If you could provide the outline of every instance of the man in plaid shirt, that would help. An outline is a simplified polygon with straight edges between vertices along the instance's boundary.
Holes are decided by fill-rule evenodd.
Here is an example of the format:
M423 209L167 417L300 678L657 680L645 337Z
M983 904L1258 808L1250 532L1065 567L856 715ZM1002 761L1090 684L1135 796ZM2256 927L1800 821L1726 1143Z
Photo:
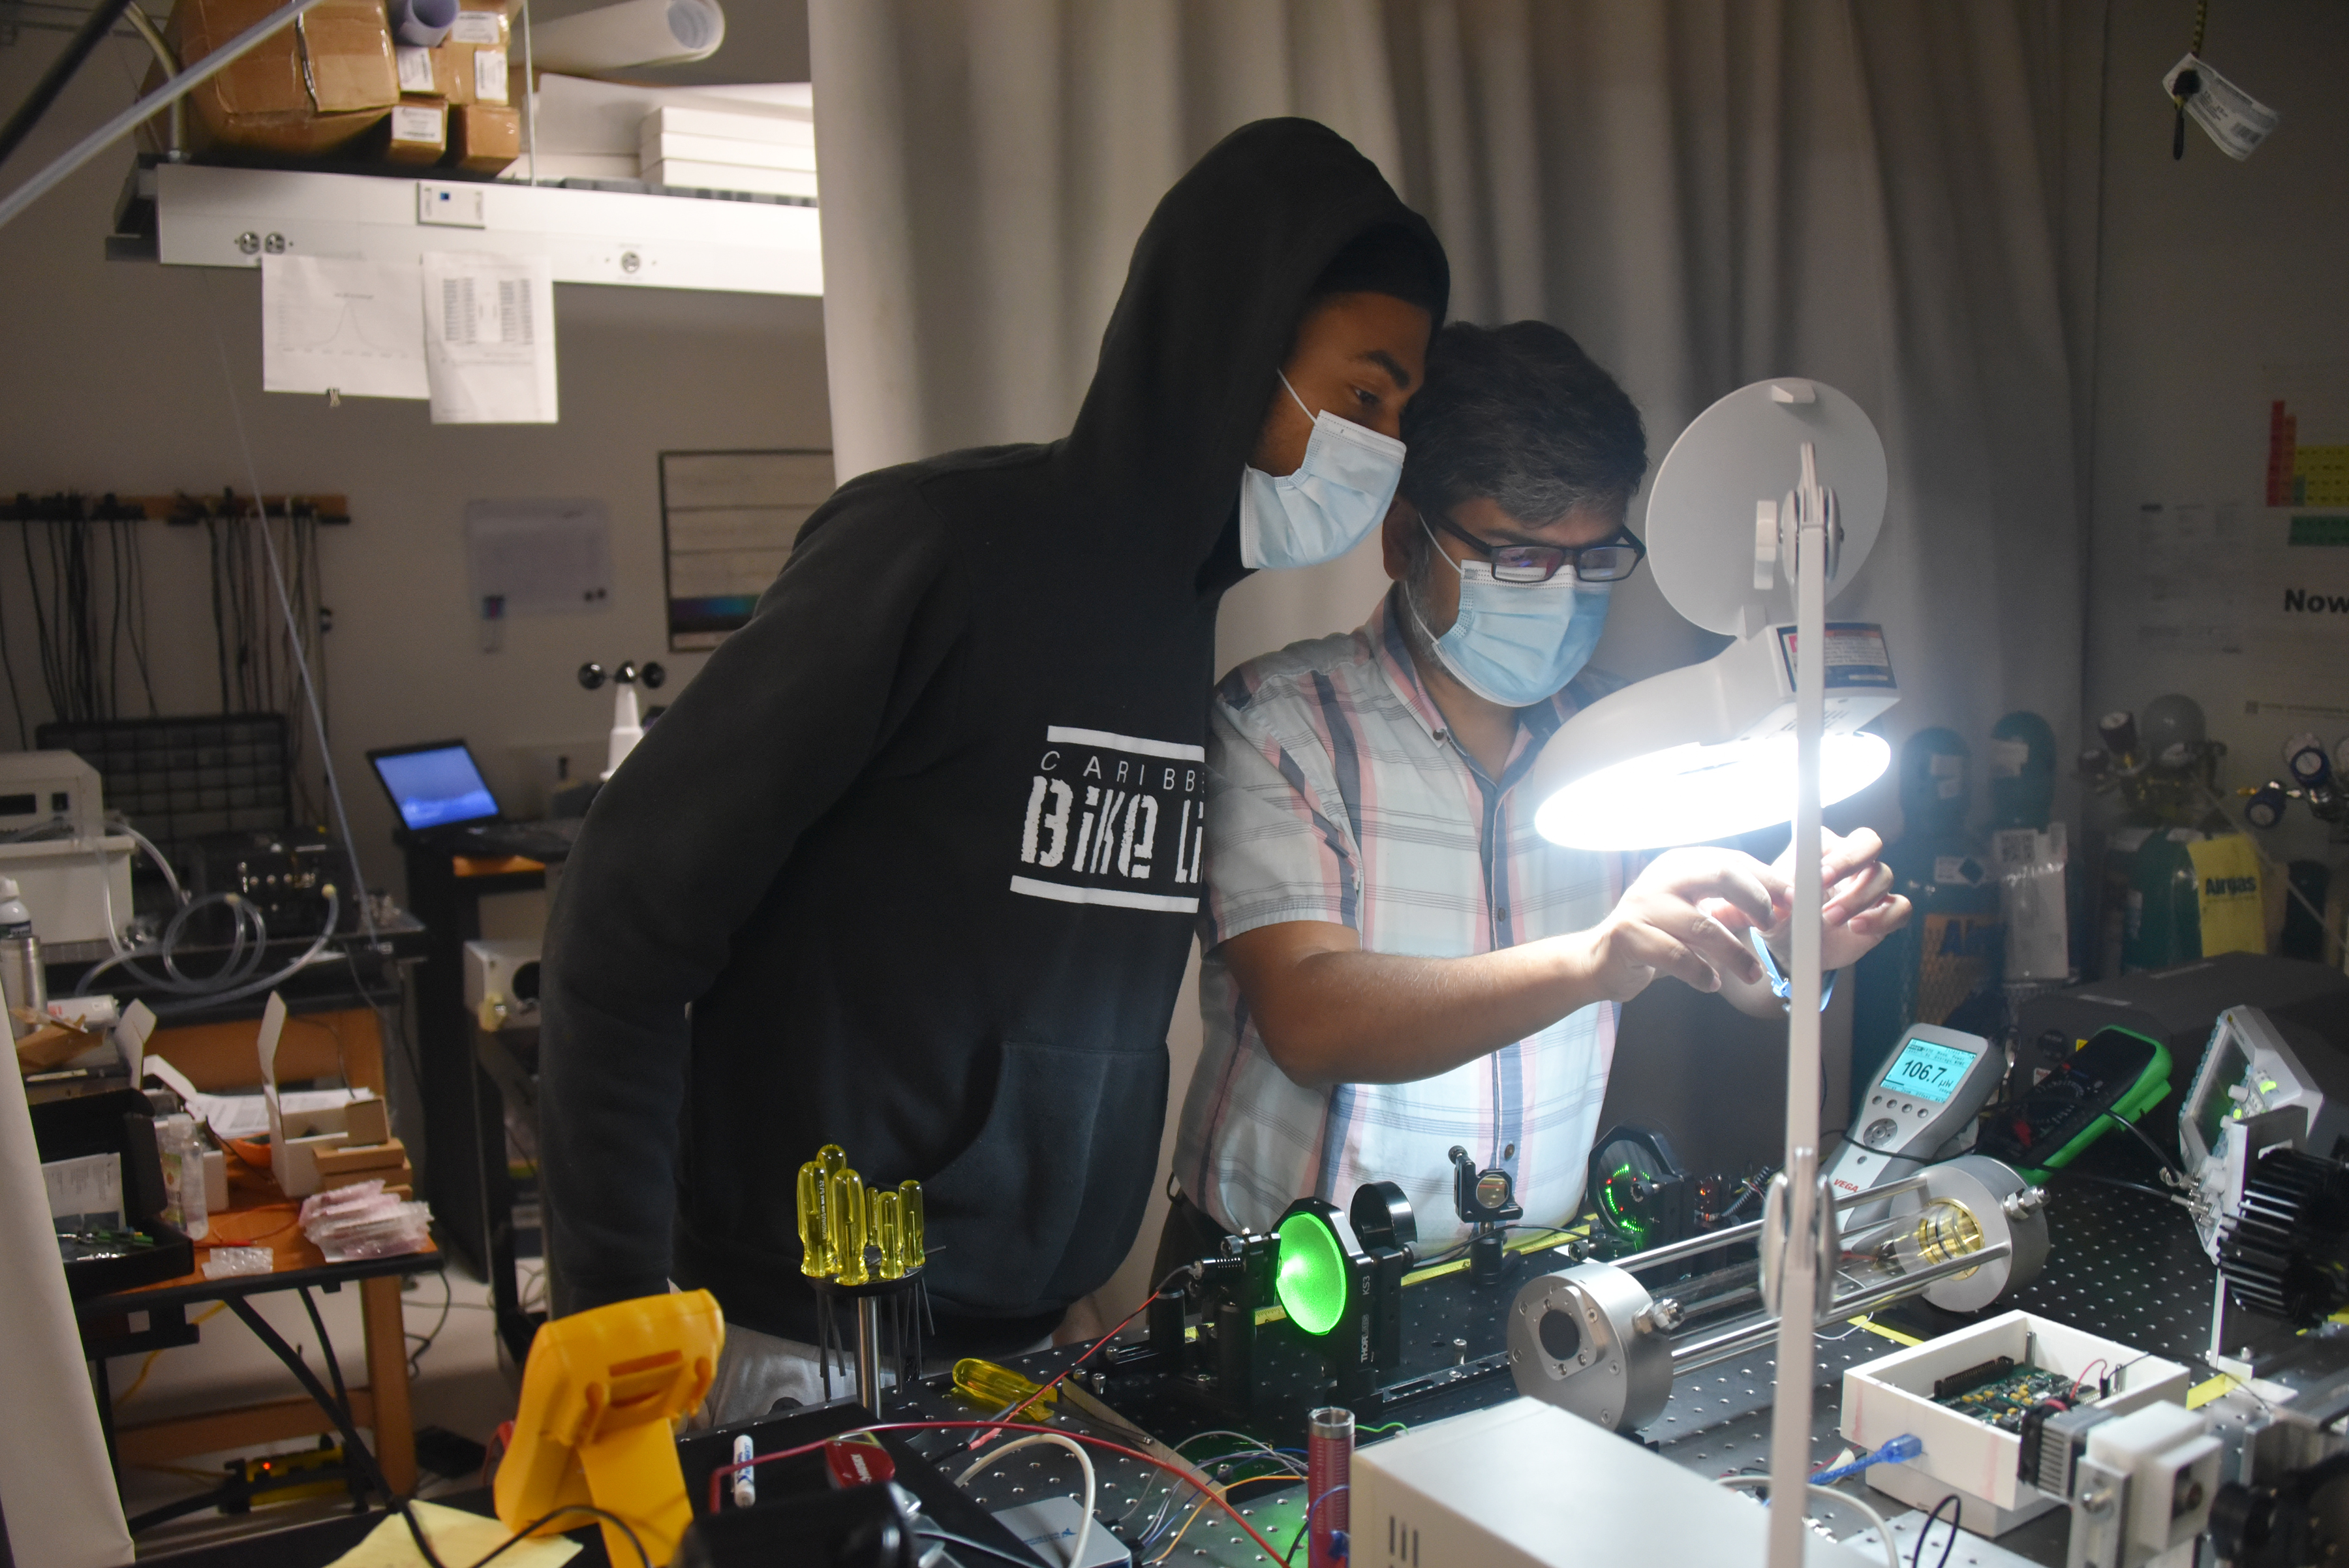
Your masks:
M1789 867L1711 847L1667 851L1632 876L1619 857L1560 849L1539 838L1517 787L1557 728L1610 685L1581 669L1604 621L1608 593L1645 555L1623 518L1647 463L1640 414L1611 378L1556 327L1524 321L1495 330L1455 323L1431 346L1424 389L1406 411L1406 472L1384 528L1385 567L1396 585L1354 633L1302 642L1241 665L1220 683L1210 725L1202 1056L1185 1106L1174 1168L1180 1192L1160 1251L1159 1272L1213 1251L1222 1231L1267 1230L1294 1198L1315 1193L1343 1205L1362 1181L1394 1180L1413 1200L1423 1246L1443 1247L1465 1232L1450 1205L1452 1146L1511 1173L1528 1223L1575 1219L1614 1050L1619 1006L1668 974L1762 1017L1784 1012L1746 940L1763 931L1783 967L1791 950ZM1872 831L1826 840L1826 967L1847 966L1909 918Z

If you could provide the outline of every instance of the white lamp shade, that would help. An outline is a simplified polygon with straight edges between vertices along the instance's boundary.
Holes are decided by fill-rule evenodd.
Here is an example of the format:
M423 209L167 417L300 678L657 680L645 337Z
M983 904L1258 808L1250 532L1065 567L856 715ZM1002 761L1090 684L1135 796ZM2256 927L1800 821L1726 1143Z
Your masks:
M1565 846L1595 850L1645 849L1723 839L1789 821L1795 812L1796 744L1791 734L1705 745L1688 744L1649 753L1590 774L1552 794L1537 811L1536 826L1546 838ZM1874 782L1890 763L1890 747L1880 736L1861 732L1825 736L1821 746L1820 798L1823 807L1841 801Z
M1740 640L1703 663L1667 671L1614 692L1579 712L1551 737L1523 787L1537 801L1536 828L1552 843L1588 849L1649 848L1714 841L1791 820L1795 810L1795 758L1790 626L1773 626ZM1880 628L1865 623L1831 623L1827 628L1832 678L1827 694L1821 773L1822 805L1846 799L1880 776L1890 762L1889 746L1860 729L1899 700Z

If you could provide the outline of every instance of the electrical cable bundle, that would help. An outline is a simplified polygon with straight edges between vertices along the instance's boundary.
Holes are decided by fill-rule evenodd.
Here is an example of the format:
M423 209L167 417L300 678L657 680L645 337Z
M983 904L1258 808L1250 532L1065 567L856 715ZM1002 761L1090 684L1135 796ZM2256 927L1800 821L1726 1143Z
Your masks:
M257 518L233 494L223 497L226 513L205 517L221 712L295 712L301 700L300 678L305 670L321 670L317 516L306 512L285 512ZM318 816L301 767L304 740L300 725L287 724L287 769L296 793L299 816L306 820ZM273 557L285 562L286 614L273 613L268 574ZM294 646L297 628L302 646Z
M19 495L3 515L21 528L18 543L36 644L37 689L20 683L5 619L0 619L0 676L7 685L21 749L29 749L40 696L56 722L76 725L122 720L143 701L146 717L161 714L152 676L143 508L116 499L68 493L38 498ZM220 712L295 714L302 703L304 673L319 668L323 610L316 513L283 509L261 519L248 500L229 493L208 499L183 498L178 520L203 524L208 557ZM305 739L300 725L287 724L286 758L297 818L313 821L321 815L303 764ZM272 559L283 569L287 606L273 605Z
M108 495L94 502L68 493L36 501L19 495L10 515L20 525L20 549L37 644L36 670L53 717L72 723L120 718L127 649L135 687L143 691L148 716L159 714L149 657L145 559L139 524L145 514ZM0 671L6 679L22 748L30 749L26 699L0 623Z

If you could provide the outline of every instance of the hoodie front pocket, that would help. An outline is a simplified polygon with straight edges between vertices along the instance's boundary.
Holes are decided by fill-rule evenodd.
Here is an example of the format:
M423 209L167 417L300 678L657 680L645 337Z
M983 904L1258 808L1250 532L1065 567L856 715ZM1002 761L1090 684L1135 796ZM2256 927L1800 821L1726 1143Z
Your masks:
M1108 1053L1007 1040L992 1106L976 1139L923 1186L932 1257L928 1270L932 1290L949 1309L1004 1315L1029 1313L1093 1287L1122 1262L1154 1170L1165 1096L1166 1063L1164 1054Z

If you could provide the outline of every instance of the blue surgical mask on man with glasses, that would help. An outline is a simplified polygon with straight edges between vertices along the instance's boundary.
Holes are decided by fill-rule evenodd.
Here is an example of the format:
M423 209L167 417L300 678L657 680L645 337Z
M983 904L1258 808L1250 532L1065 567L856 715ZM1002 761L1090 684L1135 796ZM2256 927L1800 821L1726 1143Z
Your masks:
M1424 516L1421 519L1436 557L1457 572L1461 579L1457 612L1452 628L1438 638L1420 619L1420 628L1443 667L1472 692L1502 707L1521 708L1544 701L1564 687L1587 664L1604 629L1613 583L1630 576L1644 555L1644 546L1627 530L1588 546L1490 545L1438 516L1444 532L1473 546L1485 559L1455 561L1444 552Z

